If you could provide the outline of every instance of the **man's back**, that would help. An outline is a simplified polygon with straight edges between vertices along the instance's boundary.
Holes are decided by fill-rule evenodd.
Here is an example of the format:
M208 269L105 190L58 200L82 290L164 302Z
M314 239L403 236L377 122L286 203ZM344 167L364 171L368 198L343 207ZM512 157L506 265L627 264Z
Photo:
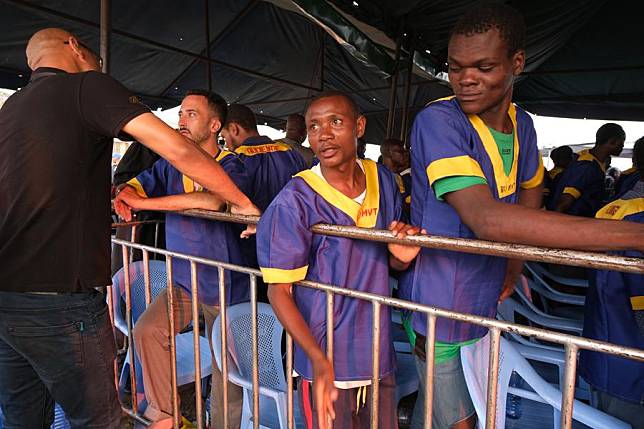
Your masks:
M78 291L109 283L109 204L111 141L107 136L117 135L124 123L147 110L143 105L127 103L128 92L113 79L95 72L70 74L53 68L40 68L33 72L31 83L8 99L0 112L0 245L0 257L4 267L0 274L0 288L5 291ZM119 97L126 97L119 106Z

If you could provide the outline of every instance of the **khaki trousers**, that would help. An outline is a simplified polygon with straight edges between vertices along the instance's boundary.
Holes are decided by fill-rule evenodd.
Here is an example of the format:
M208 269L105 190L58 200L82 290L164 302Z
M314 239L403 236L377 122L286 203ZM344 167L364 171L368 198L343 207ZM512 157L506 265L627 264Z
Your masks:
M171 370L169 324L167 313L168 298L167 290L159 294L137 321L133 331L135 348L143 369L143 378L145 389L145 396L148 404L144 416L152 421L164 420L172 417ZM206 333L209 340L213 367L211 395L211 428L223 428L223 378L217 367L213 352L211 337L214 321L219 312L219 307L202 305L206 328ZM174 286L174 321L175 335L189 325L192 320L191 296L179 287ZM240 425L243 396L243 390L238 386L228 382L228 404L229 426L237 429Z

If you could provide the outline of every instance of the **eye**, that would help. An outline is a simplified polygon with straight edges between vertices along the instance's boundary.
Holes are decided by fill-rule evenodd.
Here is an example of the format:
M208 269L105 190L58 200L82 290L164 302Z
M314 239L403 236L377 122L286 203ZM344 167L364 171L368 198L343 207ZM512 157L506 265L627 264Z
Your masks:
M338 126L342 124L343 123L342 119L338 118L334 118L332 121L333 125L338 125Z
M494 68L494 66L479 66L478 69L482 72L486 73L487 72L491 72Z
M461 69L460 67L452 66L450 64L449 68L449 72L454 73L458 73L462 70Z
M317 131L319 127L318 124L311 124L308 129L310 130L308 131Z

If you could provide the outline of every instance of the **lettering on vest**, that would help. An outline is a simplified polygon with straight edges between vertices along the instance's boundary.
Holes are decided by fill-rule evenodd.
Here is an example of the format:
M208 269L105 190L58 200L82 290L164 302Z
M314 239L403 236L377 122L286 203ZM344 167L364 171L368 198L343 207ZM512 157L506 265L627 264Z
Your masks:
M508 185L503 185L499 186L499 192L500 196L503 196L514 193L516 190L516 182L514 182Z
M358 218L374 216L377 214L378 208L363 208L365 209L360 209L358 214Z
M614 206L610 206L606 211L607 214L611 216L614 215L618 212L621 207L620 205L612 205Z
M250 155L280 151L280 146L276 145L272 145L268 145L254 146L246 148L246 153Z

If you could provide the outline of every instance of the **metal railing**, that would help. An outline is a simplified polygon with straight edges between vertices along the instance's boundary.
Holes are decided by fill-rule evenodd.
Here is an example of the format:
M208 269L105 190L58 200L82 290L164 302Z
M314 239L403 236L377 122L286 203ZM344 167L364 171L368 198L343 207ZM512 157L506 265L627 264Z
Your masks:
M436 318L441 317L486 327L490 332L486 428L494 429L495 423L501 331L513 333L563 345L565 352L565 369L562 393L561 428L571 428L572 422L577 356L579 348L644 361L644 350L637 349L479 316L419 304L403 300L310 281L300 281L298 285L327 292L327 356L333 360L333 297L337 294L371 302L373 310L372 381L371 428L378 429L379 354L381 345L379 339L381 305L425 313L427 320L425 404L425 428L431 428L436 327ZM203 429L203 413L201 401L201 377L199 337L199 308L197 264L219 268L219 297L226 297L225 270L248 274L250 278L250 302L252 314L251 330L253 349L252 393L253 427L259 429L259 375L257 309L257 277L262 273L256 269L160 249L114 238L113 243L122 246L123 252L128 343L131 351L130 356L132 408L124 410L132 417L143 423L149 423L137 413L137 392L132 331L132 315L128 252L133 248L143 251L146 304L150 304L149 252L165 255L167 269L168 311L170 326L170 343L172 395L174 427L179 428L179 400L177 389L176 347L174 336L172 265L175 258L188 260L191 267L191 280L197 427ZM417 245L424 247L446 249L458 251L613 270L644 274L644 260L603 254L481 241L432 236L417 236L400 239L394 238L389 231L330 225L316 225L311 230L316 233L359 239ZM220 310L221 348L221 363L224 424L228 428L228 374L227 317L225 300L221 300ZM289 429L293 429L293 339L287 334L286 374L287 378L287 420ZM188 210L180 213L190 216L247 224L258 222L256 216L244 216L198 210ZM108 293L110 312L114 305Z

